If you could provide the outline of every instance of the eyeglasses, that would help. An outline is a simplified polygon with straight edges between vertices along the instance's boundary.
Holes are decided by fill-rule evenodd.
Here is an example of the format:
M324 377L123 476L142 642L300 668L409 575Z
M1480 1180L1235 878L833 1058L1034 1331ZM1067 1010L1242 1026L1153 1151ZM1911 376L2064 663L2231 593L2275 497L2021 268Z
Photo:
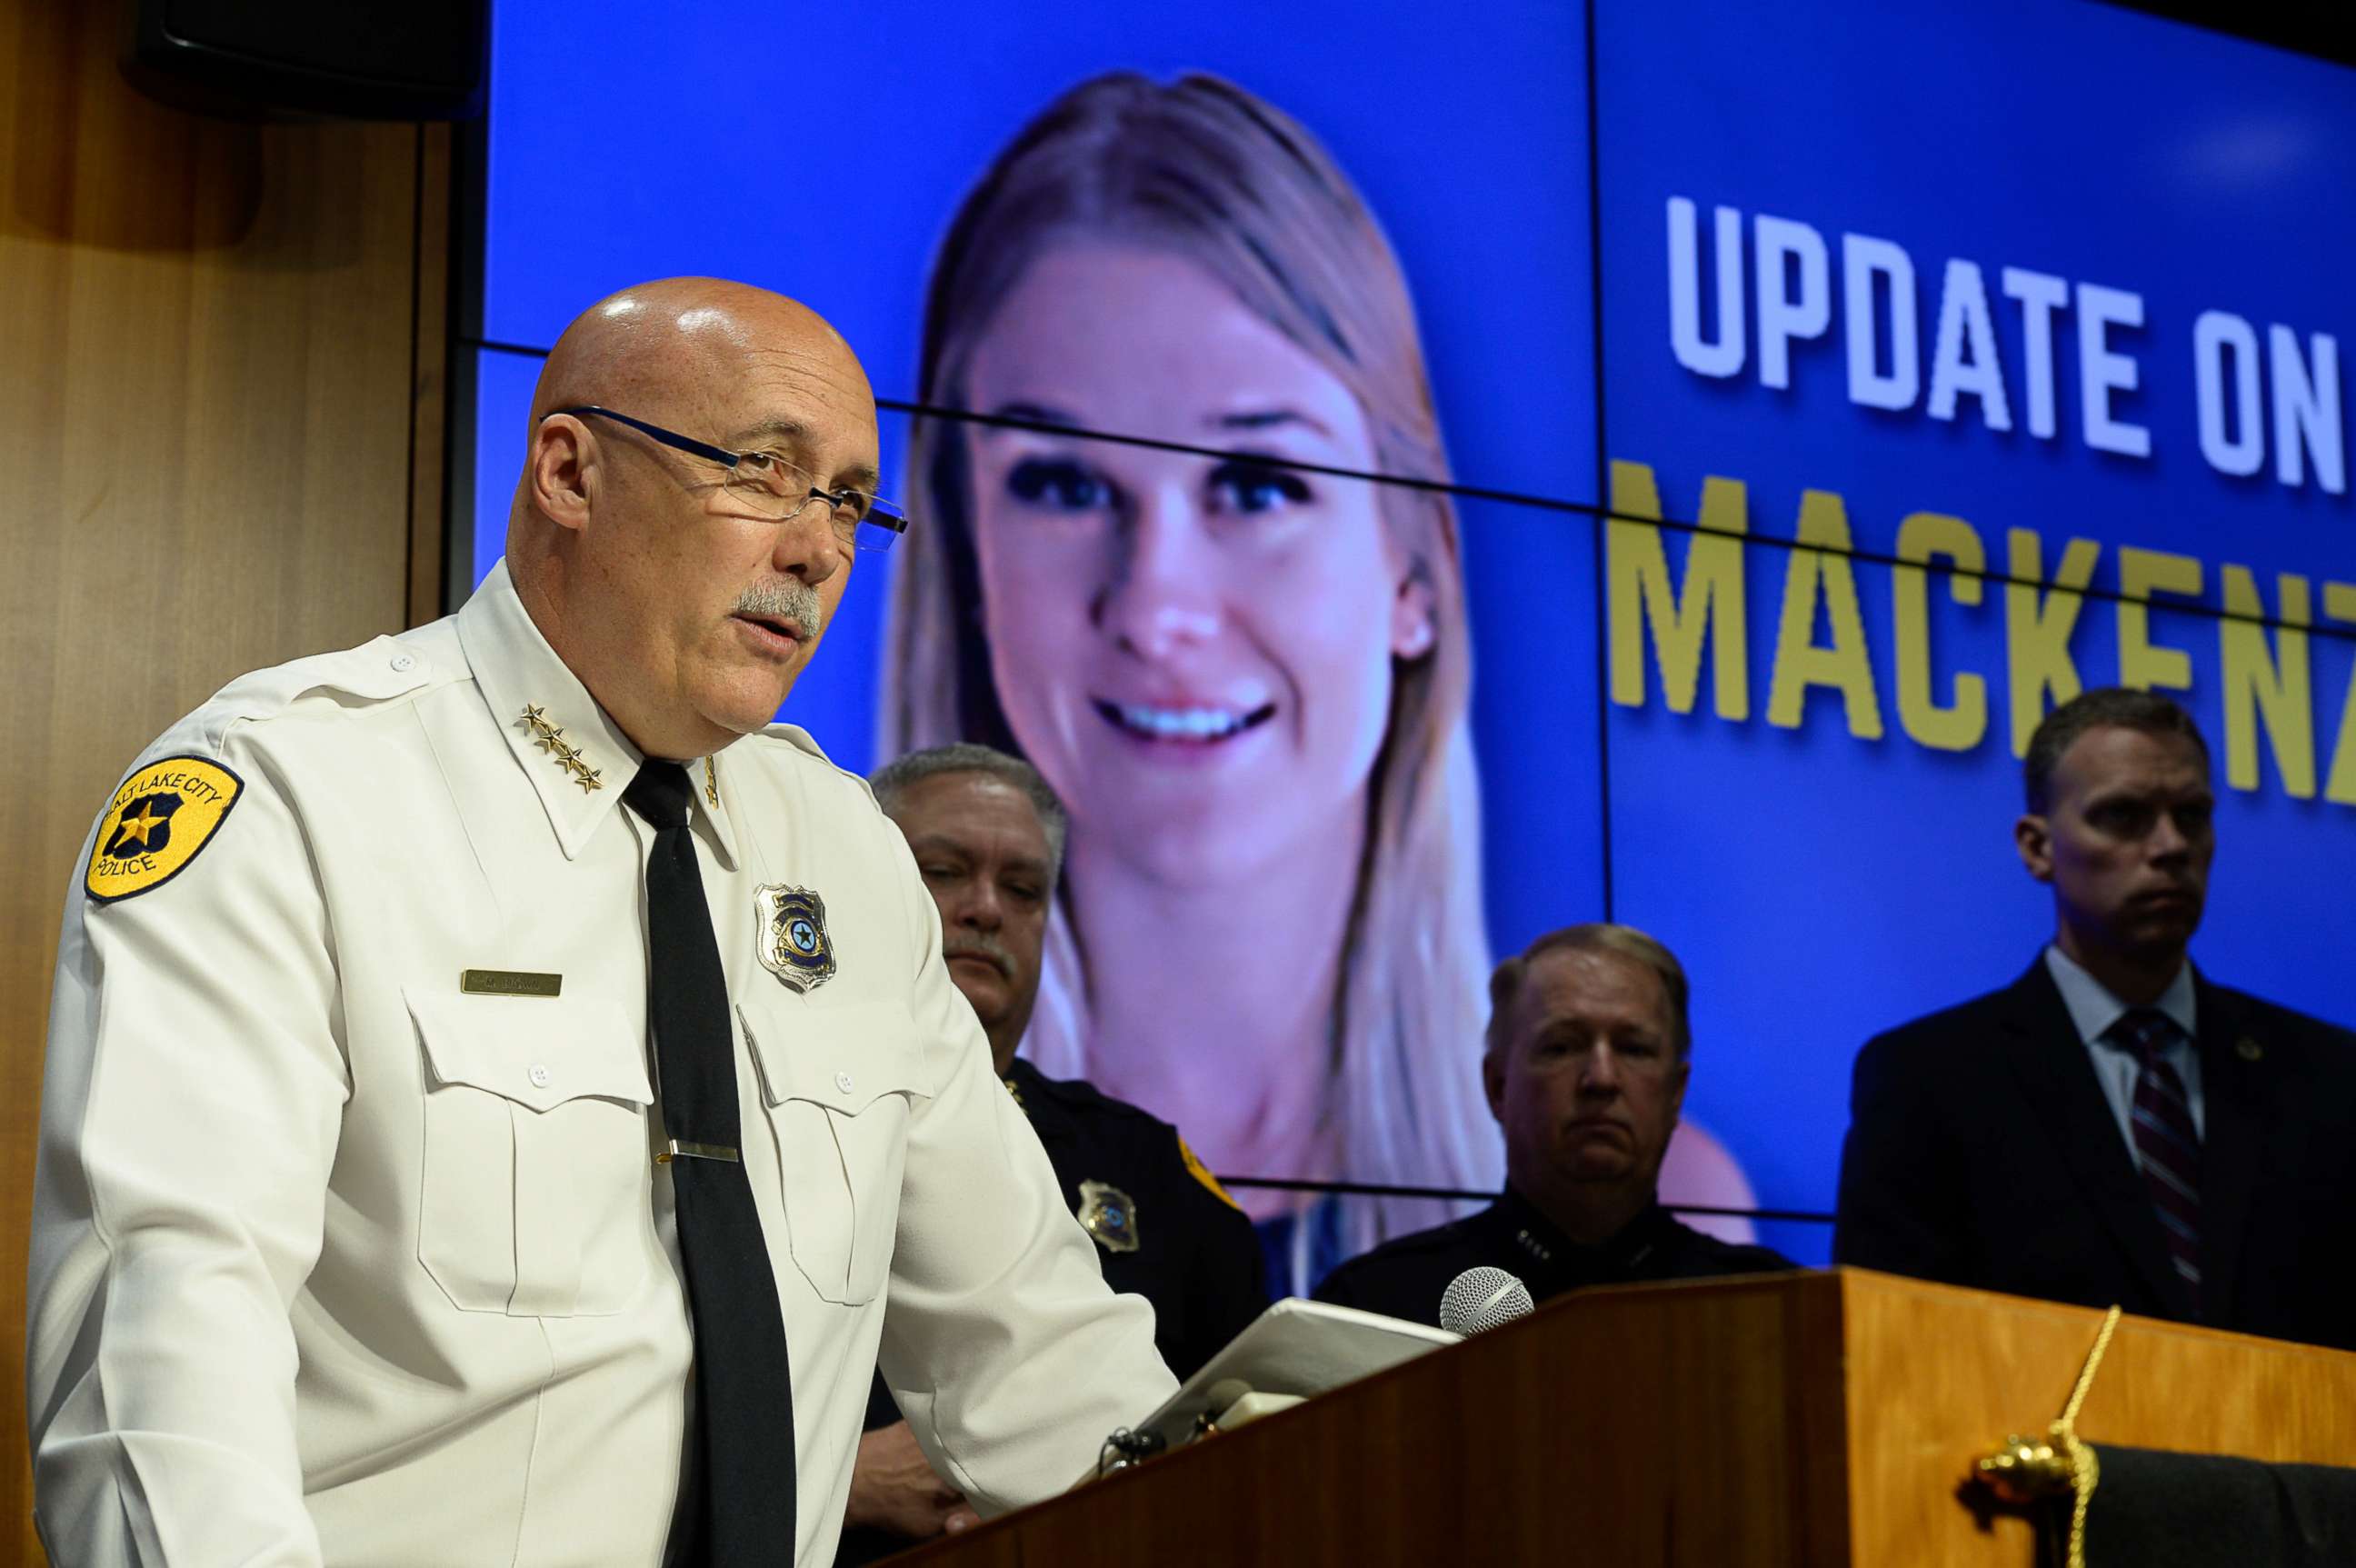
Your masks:
M876 496L851 487L830 490L816 486L810 474L773 452L731 451L597 405L578 405L552 411L552 414L593 415L623 424L687 455L723 466L728 472L723 483L734 499L759 517L784 523L804 516L813 502L824 502L830 510L832 525L842 545L874 553L886 553L909 526L907 518L898 508Z

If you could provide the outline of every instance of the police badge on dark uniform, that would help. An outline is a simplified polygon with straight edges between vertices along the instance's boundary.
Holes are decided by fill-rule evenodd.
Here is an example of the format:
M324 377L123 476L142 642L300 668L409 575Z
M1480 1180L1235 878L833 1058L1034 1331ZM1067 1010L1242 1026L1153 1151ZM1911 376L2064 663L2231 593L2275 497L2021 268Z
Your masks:
M826 926L823 901L816 893L778 885L763 885L755 892L761 920L758 955L762 963L798 992L809 993L836 973L837 964Z
M1135 1204L1127 1195L1111 1185L1091 1179L1079 1182L1080 1203L1075 1213L1084 1228L1107 1251L1118 1253L1136 1252L1140 1245Z

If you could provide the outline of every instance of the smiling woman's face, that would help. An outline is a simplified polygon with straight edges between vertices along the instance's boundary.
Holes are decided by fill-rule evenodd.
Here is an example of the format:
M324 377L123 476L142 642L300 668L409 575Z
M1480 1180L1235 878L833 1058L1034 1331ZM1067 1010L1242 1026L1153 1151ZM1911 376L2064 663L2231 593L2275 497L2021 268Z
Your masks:
M1375 485L1281 468L1257 456L1371 470L1374 447L1363 409L1341 382L1190 262L1149 251L1086 248L1052 252L1031 267L975 347L966 383L971 407L990 413L1252 454L1218 458L979 425L970 434L975 532L994 686L1017 741L1068 805L1076 833L1162 881L1223 880L1264 865L1303 838L1329 836L1337 812L1358 810L1387 724L1394 657L1423 654L1433 639L1429 599L1384 528Z

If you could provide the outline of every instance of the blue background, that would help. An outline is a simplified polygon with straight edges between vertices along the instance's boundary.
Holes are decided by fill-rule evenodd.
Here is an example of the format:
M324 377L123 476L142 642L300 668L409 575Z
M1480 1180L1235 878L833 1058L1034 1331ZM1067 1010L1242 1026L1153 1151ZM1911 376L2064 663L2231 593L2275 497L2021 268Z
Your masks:
M2195 440L2190 321L2207 307L2356 339L2341 275L2356 242L2356 96L2346 70L2077 0L1893 15L1864 5L1489 5L1440 20L1421 5L1205 5L1130 15L1061 2L991 10L906 0L783 14L743 0L696 0L663 10L505 0L495 10L483 317L476 374L476 575L496 559L541 351L579 309L642 277L706 272L779 287L829 316L860 350L883 397L911 398L922 287L941 228L988 158L1055 92L1100 70L1215 70L1270 99L1323 139L1384 222L1411 283L1458 479L1595 506L1599 452L1655 467L1668 518L1691 518L1705 474L1748 481L1753 536L1789 537L1804 487L1840 492L1860 552L1887 553L1904 514L1928 509L1970 520L2002 571L2007 528L2037 529L2048 568L2069 536L2105 542L2097 591L2115 585L2113 542L2200 556L2211 605L2223 561L2254 566L2270 607L2279 568L2356 581L2351 499L2211 471ZM1597 524L1583 515L1496 499L1463 502L1492 940L1501 952L1557 924L1609 915L1660 934L1693 971L1697 1051L1689 1110L1733 1148L1766 1206L1830 1209L1851 1054L1869 1032L2012 978L2051 929L2047 897L2017 867L2001 585L1962 609L1932 580L1933 659L1987 678L1989 736L1960 756L1919 747L1897 721L1887 568L1856 566L1886 737L1852 739L1833 694L1815 693L1794 732L1764 722L1785 552L1749 545L1751 717L1740 725L1662 707L1653 670L1644 709L1604 704ZM2219 868L2199 959L2212 975L2345 1022L2356 1015L2334 969L2356 857L2356 811L2282 795L2263 746L2262 792L2222 791ZM1665 201L1772 213L1815 226L1832 251L1832 330L1795 349L1790 391L1693 375L1670 352ZM2016 429L1992 434L1967 396L1953 424L1850 405L1840 335L1839 232L1896 240L1914 260L1926 387L1944 259L1972 258L1986 273ZM2114 336L2142 372L2117 412L2152 429L2151 460L2094 452L2080 440L2072 313L2056 318L2058 439L2028 435L2018 311L1997 287L2006 264L2141 293L2147 325ZM824 670L787 706L847 767L869 766L886 574L865 571L829 634ZM2222 754L2214 621L2194 608L2154 610L2153 640L2194 649L2193 708ZM2319 775L2329 765L2352 645L2319 629L2313 640ZM2090 601L2072 646L2090 685L2115 677L2112 607ZM1822 1227L1767 1226L1764 1239L1812 1262L1826 1255ZM1586 38L1592 21L1597 134L1590 164ZM884 472L897 473L902 420L884 415Z
M1926 509L1970 521L2002 572L2007 529L2038 531L2047 573L2071 536L2104 542L2095 588L2116 588L2113 542L2201 557L2214 606L2221 562L2251 565L2272 609L2276 569L2356 581L2356 519L2348 498L2216 474L2197 444L2191 322L2211 306L2356 341L2340 263L2356 241L2356 84L2343 70L2096 5L2009 0L1963 10L1850 5L1763 8L1734 4L1597 6L1605 434L1610 456L1654 466L1668 518L1693 518L1705 474L1748 481L1752 534L1792 538L1804 488L1841 493L1858 550L1889 555L1904 516ZM1853 1051L1871 1033L2013 979L2051 931L2050 897L2021 872L2009 840L2020 789L2010 746L2002 586L1959 610L1933 576L1934 693L1957 669L1986 675L1991 734L1967 754L1933 752L1904 737L1896 715L1888 569L1855 567L1886 737L1850 737L1837 693L1815 692L1795 732L1763 720L1786 553L1749 548L1751 719L1613 706L1608 746L1614 915L1664 938L1696 970L1694 1112L1732 1144L1765 1203L1830 1207ZM2194 612L2153 610L2152 640L2192 649L2196 688L2186 696L2220 760L2219 854L2197 961L2211 976L2341 1022L2356 1022L2343 967L2356 859L2356 809L2283 795L2263 742L2260 793L2224 789L2215 622ZM1741 209L1809 222L1831 250L1832 329L1794 351L1789 391L1688 372L1670 348L1665 209L1670 195ZM1991 433L1967 396L1953 424L1848 403L1838 265L1842 230L1896 240L1913 259L1926 388L1945 258L1972 258L1986 274L2016 427ZM2152 431L2149 461L2090 450L2080 438L2073 315L2056 320L2057 438L2028 435L2018 310L1997 288L2007 264L2140 292L2147 325L2113 339L2137 353L2142 386L2115 408ZM2313 638L2319 776L2327 763L2351 666L2346 637ZM2072 646L2089 686L2117 677L2114 607L2090 599Z

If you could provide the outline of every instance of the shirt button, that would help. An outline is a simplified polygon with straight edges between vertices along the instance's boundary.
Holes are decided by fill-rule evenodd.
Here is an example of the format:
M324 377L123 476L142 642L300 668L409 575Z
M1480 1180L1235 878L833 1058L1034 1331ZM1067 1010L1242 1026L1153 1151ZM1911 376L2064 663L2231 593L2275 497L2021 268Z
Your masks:
M841 1092L847 1094L852 1091L854 1084L853 1077L848 1071L837 1073L835 1079L836 1086Z
M550 1084L552 1075L548 1068L541 1064L533 1064L529 1070L529 1078L534 1087L544 1088Z
M413 667L416 661L413 656L406 652L393 654L390 660L391 669L399 672L405 672Z

